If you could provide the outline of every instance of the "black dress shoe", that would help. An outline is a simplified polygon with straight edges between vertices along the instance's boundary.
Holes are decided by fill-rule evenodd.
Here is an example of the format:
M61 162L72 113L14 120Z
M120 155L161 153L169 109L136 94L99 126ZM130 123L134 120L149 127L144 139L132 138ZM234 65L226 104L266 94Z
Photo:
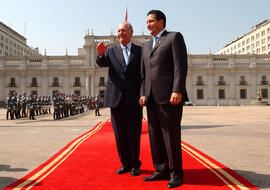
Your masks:
M167 187L170 188L174 188L179 186L182 185L182 179L180 178L173 178L175 179L171 179L168 184Z
M140 169L132 168L131 171L130 175L133 176L137 176L141 174L141 173Z
M124 174L130 171L130 168L125 166L123 166L115 172L118 174Z
M170 178L169 173L168 175L164 174L159 174L155 173L151 176L148 176L143 178L143 181L154 181L165 180L169 180Z

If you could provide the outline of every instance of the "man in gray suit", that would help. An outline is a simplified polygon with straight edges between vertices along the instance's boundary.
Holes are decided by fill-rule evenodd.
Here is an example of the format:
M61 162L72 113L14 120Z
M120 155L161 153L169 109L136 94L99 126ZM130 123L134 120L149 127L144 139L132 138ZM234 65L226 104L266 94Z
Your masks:
M141 47L131 42L133 31L132 27L130 23L124 22L119 25L117 33L119 44L113 46L108 48L108 44L106 45L102 42L98 44L97 48L98 54L96 60L97 64L101 67L109 67L109 70L104 102L104 107L110 107L111 115L111 120L116 140L116 143L119 157L122 164L121 168L117 170L116 174L123 174L129 172L131 176L135 176L140 175L140 169L141 163L139 159L140 149L140 141L142 117L142 109L139 104L141 79L140 72L141 51Z
M147 15L147 27L150 33L153 37L153 40L146 42L143 47L142 54L141 70L142 80L140 104L142 106L146 105L148 118L150 141L152 157L155 170L154 174L143 179L145 181L170 180L168 184L168 188L172 188L180 186L182 184L183 176L182 161L181 142L181 122L183 106L184 101L187 101L186 85L187 65L187 55L185 43L182 35L178 32L168 32L165 30L166 20L165 14L158 10L151 10Z

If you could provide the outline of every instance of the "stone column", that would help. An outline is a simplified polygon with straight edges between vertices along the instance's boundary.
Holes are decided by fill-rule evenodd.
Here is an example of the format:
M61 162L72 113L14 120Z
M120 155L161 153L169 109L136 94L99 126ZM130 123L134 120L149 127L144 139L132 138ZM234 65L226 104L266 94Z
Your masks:
M229 64L228 66L230 70L229 75L229 93L230 91L229 96L229 105L232 106L239 105L239 102L236 100L239 100L239 97L237 97L237 89L240 89L236 87L238 86L238 80L236 79L235 66L235 59L236 58L232 57L230 58L229 59Z
M27 92L27 57L23 56L25 57L22 57L19 69L19 74L18 72L19 77L19 81L16 81L16 82L19 86L19 93L22 94L25 92Z
M69 93L73 94L74 93L69 86L73 86L73 81L74 83L73 75L69 76L69 72L68 71L64 71L66 72L63 72L62 79L62 89L60 86L60 89L58 89L66 94L71 94ZM61 86L61 84L59 85Z
M2 90L0 92L0 101L1 101L5 102L7 97L6 96L8 92L6 92L5 81L5 74L6 73L2 72L0 74L0 87Z
M17 82L19 86L20 90L19 93L22 94L25 92L28 92L26 91L27 89L27 75L26 70L25 72L24 70L20 72L19 75L19 80L21 80Z
M206 85L207 85L205 89L205 96L207 103L206 105L216 105L216 100L215 93L216 87L215 89L214 73L212 70L206 72L207 79L205 80L207 81Z
M91 96L96 96L97 91L96 93L95 89L95 82L96 80L95 79L96 75L94 71L91 76L91 80L92 78L91 83Z
M250 87L247 91L248 95L248 97L250 97L249 101L251 101L255 99L256 99L257 93L258 92L257 85L257 59L254 54L250 59L250 65L249 63L250 71L249 73L250 79L248 82L249 85L250 83Z
M250 97L249 101L255 100L257 95L258 90L257 83L258 83L257 78L257 71L254 69L252 69L249 74L250 78L250 81L249 79L248 84L250 84L250 89L247 90L248 96Z
M215 87L215 83L213 67L213 57L209 55L207 63L208 71L206 71L206 78L207 76L206 83L207 81L206 85L207 85L205 89L205 97L207 102L206 105L216 105L217 100L216 102L215 92L216 88Z
M45 71L43 71L41 75L41 84L40 88L41 90L41 94L39 95L43 96L47 96L51 94L48 92L49 81L49 77L47 72Z
M91 81L92 77L87 73L86 74L86 84L85 82L86 86L86 96L91 96Z
M235 72L234 70L231 70L229 74L230 79L229 82L229 105L232 106L238 105L237 100L237 98L238 100L236 91L238 82L236 79Z

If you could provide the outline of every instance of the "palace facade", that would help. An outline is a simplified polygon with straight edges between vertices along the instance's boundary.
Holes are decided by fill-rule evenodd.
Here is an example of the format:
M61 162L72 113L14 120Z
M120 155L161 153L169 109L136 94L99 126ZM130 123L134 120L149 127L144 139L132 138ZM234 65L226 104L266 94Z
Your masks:
M86 34L83 48L79 48L79 56L43 56L37 57L24 55L16 57L0 56L0 101L4 102L8 95L9 91L15 91L19 94L26 93L33 93L44 96L53 96L55 92L60 91L69 94L76 94L89 96L104 95L107 78L108 68L99 68L96 64L96 47L98 43L102 41L111 45L118 43L117 37L113 35L107 36L98 36ZM187 89L189 97L191 103L197 105L246 105L251 103L255 99L259 90L264 101L269 101L270 55L259 55L255 54L243 55L216 55L210 54L208 55L188 55L188 64ZM142 45L145 41L150 39L150 36L142 35L137 36L133 36L133 42Z

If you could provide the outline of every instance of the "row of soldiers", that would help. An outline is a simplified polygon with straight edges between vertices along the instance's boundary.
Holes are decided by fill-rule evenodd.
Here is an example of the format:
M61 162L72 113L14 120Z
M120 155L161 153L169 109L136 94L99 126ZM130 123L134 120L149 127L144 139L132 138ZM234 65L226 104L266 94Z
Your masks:
M43 96L43 97L32 94L31 93L28 97L26 93L22 93L24 94L18 96L16 92L9 92L9 95L7 99L7 108L6 119L12 119L10 120L29 117L29 119L34 120L35 120L35 115L40 115L44 114L51 113L50 106L51 108L51 103L50 96Z
M29 117L30 120L35 120L35 116L44 114L51 113L51 101L50 96L38 96L31 93L28 97L26 93L18 96L16 92L10 92L7 101L7 108L6 119L17 119ZM53 98L54 107L53 120L60 119L71 116L81 113L85 112L85 108L88 109L96 109L96 115L100 115L99 112L99 108L101 105L100 97L93 97L79 96L74 94L70 95L66 95L58 91Z
M96 109L96 110L99 109L101 103L99 100L98 103L97 105L97 98L93 97L80 96L75 94L67 95L61 92L57 92L54 97L53 102L54 100L54 112L53 116L54 120L58 120L71 116L81 113L85 112L85 108L89 110ZM98 98L99 99L100 101L100 98Z

